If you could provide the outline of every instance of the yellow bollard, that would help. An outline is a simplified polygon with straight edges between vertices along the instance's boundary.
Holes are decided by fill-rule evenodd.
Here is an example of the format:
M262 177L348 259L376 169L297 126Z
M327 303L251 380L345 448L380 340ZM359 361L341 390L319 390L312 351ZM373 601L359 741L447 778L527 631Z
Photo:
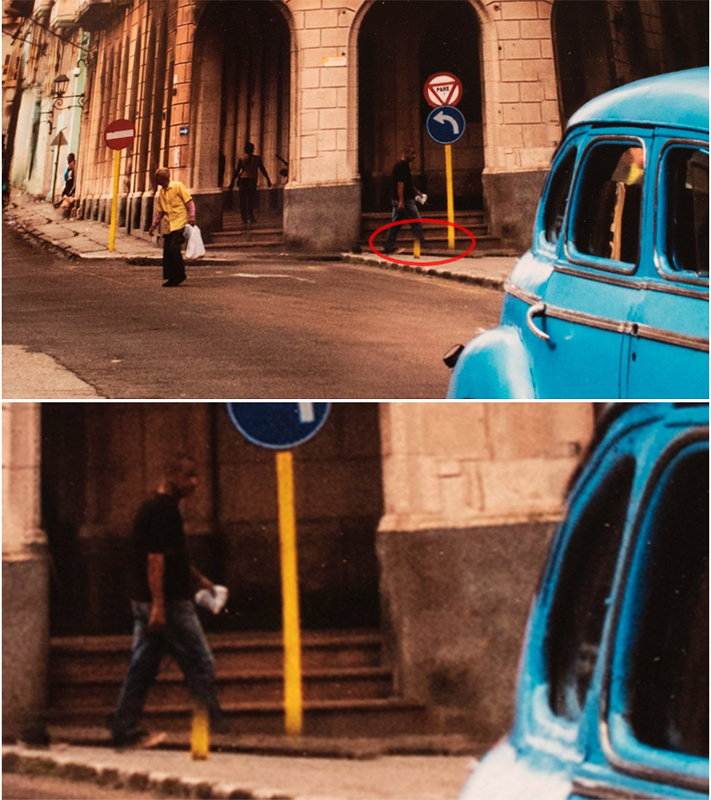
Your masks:
M193 711L191 737L191 756L193 760L207 760L209 753L209 716L206 708L201 706L196 706Z
M414 244L413 255L414 259L419 259L421 254L421 244L419 239L415 238Z

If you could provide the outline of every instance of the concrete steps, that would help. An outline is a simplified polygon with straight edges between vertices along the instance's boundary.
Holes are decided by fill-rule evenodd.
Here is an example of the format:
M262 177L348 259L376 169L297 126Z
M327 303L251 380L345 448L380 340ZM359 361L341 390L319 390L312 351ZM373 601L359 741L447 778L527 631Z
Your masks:
M426 718L423 707L402 700L394 695L392 672L382 662L382 643L378 633L355 631L330 631L326 632L303 632L302 657L305 734L321 736L384 736L426 732ZM108 636L104 637L66 637L51 640L49 718L55 725L101 726L114 708L130 657L130 636ZM223 633L210 636L215 657L219 696L226 712L233 718L236 729L243 733L277 735L283 730L283 707L282 648L279 633ZM157 680L148 697L145 719L170 731L185 727L191 711L190 699L177 665L166 657Z
M508 255L512 253L499 238L491 235L483 211L455 212L455 222L470 231L475 237L476 245L472 255ZM446 252L448 241L448 226L424 223L427 253ZM362 215L362 223L361 248L367 249L370 236L376 230L391 221L392 214L383 212L370 212ZM409 225L401 226L397 242L399 246L411 251L414 241L414 236ZM466 234L455 228L455 250L461 252L469 247L471 240ZM422 217L445 221L448 215L443 211L429 211L425 208L420 210ZM376 236L375 244L380 250L384 246L387 230Z

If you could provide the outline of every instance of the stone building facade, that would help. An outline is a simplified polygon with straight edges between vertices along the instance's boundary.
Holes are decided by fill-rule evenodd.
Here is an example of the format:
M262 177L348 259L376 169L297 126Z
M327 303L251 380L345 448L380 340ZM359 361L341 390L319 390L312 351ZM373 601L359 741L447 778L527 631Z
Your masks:
M444 153L424 132L428 107L423 96L423 83L434 71L452 71L463 80L464 94L460 106L468 122L464 137L453 146L455 209L484 209L491 234L518 248L527 246L534 210L549 161L569 115L590 97L634 78L708 63L708 3L655 0L449 0L238 0L36 0L33 13L70 21L92 37L82 120L79 184L83 215L106 221L111 187L111 156L101 132L110 120L123 116L136 122L136 142L122 154L120 224L140 234L148 228L153 202L152 172L161 164L189 186L197 198L201 226L208 232L222 229L230 178L247 138L255 143L275 186L259 191L262 209L282 214L286 242L315 249L347 248L358 242L363 211L388 212L390 170L405 144L415 144L418 154L415 170L418 185L430 195L430 209L444 209ZM34 81L38 91L50 84L57 65L48 59L44 82ZM28 26L30 39L46 37L46 32ZM37 194L37 182L25 185Z
M516 665L529 606L554 526L562 515L565 484L592 432L592 404L404 403L334 403L323 431L295 451L300 591L303 627L307 630L380 630L400 697L426 705L432 732L467 732L481 741L492 741L510 721ZM246 442L232 426L223 403L44 404L11 403L3 406L3 723L7 732L30 728L43 714L49 636L103 636L130 632L126 579L130 528L136 507L159 481L163 457L177 449L194 453L203 481L185 508L189 548L200 570L231 588L230 612L212 620L208 630L238 637L241 632L279 630L280 612L276 487L273 454Z

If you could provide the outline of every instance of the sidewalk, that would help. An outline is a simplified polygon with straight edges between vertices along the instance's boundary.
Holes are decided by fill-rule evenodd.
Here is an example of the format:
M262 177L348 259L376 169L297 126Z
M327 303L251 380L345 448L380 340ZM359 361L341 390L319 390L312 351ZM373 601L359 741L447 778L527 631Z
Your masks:
M207 760L193 761L187 751L145 750L117 750L57 744L44 749L15 745L3 746L3 772L7 772L67 779L138 792L150 792L165 798L187 797L298 800L452 800L456 798L474 762L470 756L384 756L362 760L313 757L212 752Z
M2 398L10 400L43 398L50 397L57 400L68 399L98 399L102 397L91 385L85 382L50 356L40 352L29 352L26 348L16 345L2 345Z
M162 248L154 241L117 230L114 252L108 252L108 225L93 221L66 219L50 204L15 192L5 214L8 222L56 250L74 258L97 260L124 260L130 263L144 265L160 264L162 260ZM427 261L439 261L448 256L426 254L421 265L416 266L395 264L370 252L354 253L313 254L300 252L260 251L256 249L243 250L233 248L211 251L205 258L192 262L192 266L223 264L265 258L282 258L330 260L396 270L472 283L501 290L517 259L512 256L486 256L460 259L451 264L429 267ZM402 260L412 260L412 254L402 253Z

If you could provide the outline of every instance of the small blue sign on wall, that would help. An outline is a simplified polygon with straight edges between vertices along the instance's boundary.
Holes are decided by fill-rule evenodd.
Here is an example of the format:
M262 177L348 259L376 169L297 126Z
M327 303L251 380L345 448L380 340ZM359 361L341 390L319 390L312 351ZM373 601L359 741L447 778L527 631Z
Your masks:
M433 140L441 144L451 144L455 142L463 136L466 126L465 117L457 107L444 105L433 109L428 116L427 121L427 131Z
M230 418L239 431L252 443L269 449L286 450L307 441L319 431L325 422L330 409L330 404L323 402L269 402L265 403L227 402Z
M187 136L189 133L189 126L180 126L179 131L179 135L182 136Z

